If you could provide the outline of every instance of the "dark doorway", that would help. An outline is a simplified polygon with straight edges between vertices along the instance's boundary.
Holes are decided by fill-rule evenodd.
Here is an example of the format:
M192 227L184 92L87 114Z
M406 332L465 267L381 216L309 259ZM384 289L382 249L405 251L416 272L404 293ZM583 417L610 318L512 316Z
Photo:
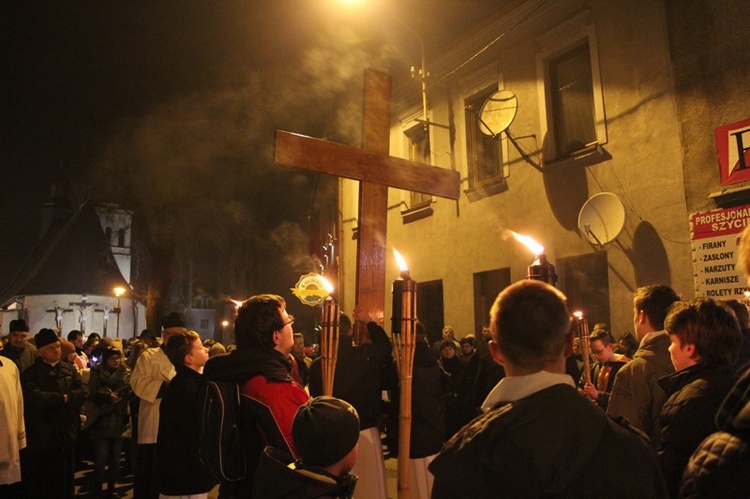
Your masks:
M571 313L579 310L583 312L591 328L598 322L605 322L610 325L610 314L608 276L607 253L603 251L596 253L559 259L555 262L559 276L558 288L567 296L569 309Z
M418 287L417 314L419 320L424 326L431 344L441 338L442 330L444 323L443 280L436 280L427 282L419 282Z
M489 316L490 310L498 294L505 288L510 285L510 268L503 268L477 273L474 274L474 333L477 338L481 336L482 327L489 324Z

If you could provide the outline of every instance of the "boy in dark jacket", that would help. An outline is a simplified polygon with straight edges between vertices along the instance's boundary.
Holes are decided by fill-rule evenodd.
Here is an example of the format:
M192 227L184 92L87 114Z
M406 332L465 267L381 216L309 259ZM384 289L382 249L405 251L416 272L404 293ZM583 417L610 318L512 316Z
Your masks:
M300 459L296 461L290 454L269 446L263 452L255 477L253 488L253 497L266 499L295 497L308 499L319 498L352 498L358 477L350 473L357 459L360 421L356 411L349 403L333 397L321 396L308 401L297 410L292 425L293 442Z
M176 374L166 390L160 406L159 427L156 452L161 490L160 496L205 496L216 484L209 471L201 462L198 454L201 415L198 392L202 382L202 372L208 358L208 351L203 345L198 334L192 330L171 335L165 346L166 355L175 366Z
M709 298L697 298L687 302L679 302L672 307L665 321L665 328L671 341L669 352L676 372L659 380L659 384L664 390L668 398L662 409L660 418L661 436L657 449L660 464L672 497L676 497L683 472L691 455L703 439L715 431L714 417L723 400L734 384L736 380L731 368L735 362L741 339L741 333L737 320L728 309Z

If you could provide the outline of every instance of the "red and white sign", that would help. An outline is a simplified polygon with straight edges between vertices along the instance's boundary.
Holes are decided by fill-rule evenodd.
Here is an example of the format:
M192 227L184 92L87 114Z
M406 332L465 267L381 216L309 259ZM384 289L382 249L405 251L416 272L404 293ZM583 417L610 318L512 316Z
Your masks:
M720 181L723 186L750 180L750 118L742 121L716 128L715 133L716 143L720 169Z
M748 289L747 280L737 268L737 252L740 235L746 226L750 225L750 205L726 209L720 209L702 213L693 214L690 218L693 247L693 261L696 295L720 299L745 299L744 292Z

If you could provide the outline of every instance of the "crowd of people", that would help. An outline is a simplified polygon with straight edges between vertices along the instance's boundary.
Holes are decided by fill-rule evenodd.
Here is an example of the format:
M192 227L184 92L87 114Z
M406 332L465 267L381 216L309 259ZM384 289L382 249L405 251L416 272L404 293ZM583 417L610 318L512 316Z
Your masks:
M267 294L250 297L237 310L234 345L227 347L187 330L184 317L174 312L163 319L160 337L145 331L137 341L124 342L71 330L66 340L50 329L42 329L30 339L25 320L14 320L0 355L0 424L0 497L74 497L74 474L84 449L88 449L94 466L92 489L95 495L115 497L123 463L134 471L134 498L204 497L219 484L219 498L326 497L388 498L384 459L398 456L399 379L390 338L362 307L356 306L351 317L341 314L333 397L323 395L323 363L296 332L282 296ZM606 324L597 324L588 337L578 337L564 294L544 282L525 280L503 289L491 309L490 322L479 337L466 335L457 340L453 328L445 326L441 339L431 344L423 326L417 322L409 458L412 496L420 498L489 497L749 497L750 461L750 318L746 304L735 300L719 301L703 297L683 301L668 285L638 287L633 297L634 335L616 340ZM202 452L204 429L202 394L207 382L232 383L239 390L237 421L244 474L238 479L216 476ZM750 268L750 231L743 235L742 267Z

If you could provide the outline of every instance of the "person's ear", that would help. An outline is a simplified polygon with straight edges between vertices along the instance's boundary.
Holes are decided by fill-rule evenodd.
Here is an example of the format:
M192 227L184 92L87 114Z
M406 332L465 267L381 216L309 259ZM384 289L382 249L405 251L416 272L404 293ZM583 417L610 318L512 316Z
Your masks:
M639 310L637 316L637 320L638 324L642 325L646 324L646 323L648 319L646 315L644 310Z
M505 365L504 357L499 347L499 346L495 340L490 340L488 344L490 353L492 357L495 362L501 365Z
M682 348L685 354L690 358L696 360L700 358L697 353L695 345L687 343L682 346Z

